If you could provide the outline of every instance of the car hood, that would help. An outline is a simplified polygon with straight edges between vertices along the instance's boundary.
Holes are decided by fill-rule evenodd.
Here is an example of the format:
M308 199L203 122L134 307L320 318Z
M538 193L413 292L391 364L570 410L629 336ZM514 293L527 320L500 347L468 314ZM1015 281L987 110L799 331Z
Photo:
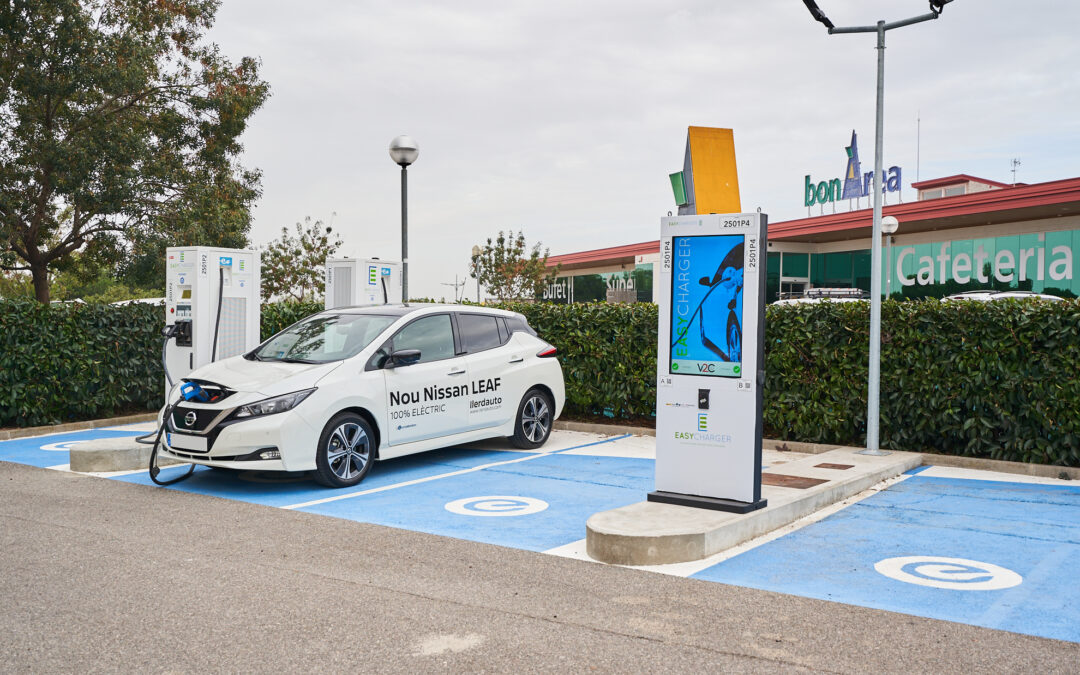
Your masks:
M192 372L186 379L198 379L221 385L240 393L257 393L270 397L314 387L316 383L341 365L340 361L316 364L292 363L247 360L240 355L209 364Z

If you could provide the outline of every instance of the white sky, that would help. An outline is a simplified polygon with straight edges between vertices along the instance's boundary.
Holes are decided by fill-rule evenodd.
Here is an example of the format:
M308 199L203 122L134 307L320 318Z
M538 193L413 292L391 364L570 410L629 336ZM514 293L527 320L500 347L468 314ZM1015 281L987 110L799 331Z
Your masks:
M656 239L660 218L675 207L667 174L681 169L688 125L734 128L743 210L763 209L773 222L806 216L802 192L807 172L817 181L842 176L851 129L857 130L864 172L873 169L875 35L828 35L798 0L625 1L461 1L441 3L339 0L224 0L211 36L231 58L259 56L273 95L245 133L243 165L263 170L263 194L254 212L252 244L263 245L306 216L332 222L344 240L341 255L400 257L400 175L386 152L391 138L406 132L418 141L421 155L409 171L410 295L452 298L449 282L467 276L471 247L502 229L520 229L556 254ZM1075 177L1080 149L1080 4L1055 0L954 0L938 20L888 32L886 58L885 164L903 167L904 201L913 200L916 175L916 118L921 113L921 179L964 173L1011 183L1011 158L1021 158L1016 180L1029 183ZM928 12L926 0L817 0L836 25L866 25ZM476 297L471 279L465 293Z

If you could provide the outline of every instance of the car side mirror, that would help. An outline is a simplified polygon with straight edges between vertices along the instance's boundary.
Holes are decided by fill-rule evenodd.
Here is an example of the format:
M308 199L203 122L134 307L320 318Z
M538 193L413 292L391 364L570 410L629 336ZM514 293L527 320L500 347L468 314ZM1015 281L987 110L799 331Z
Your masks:
M386 366L391 367L412 365L418 362L421 356L421 351L417 349L407 349L393 352Z
M699 284L705 286L711 286L712 284L712 279L709 277L701 277L699 281Z

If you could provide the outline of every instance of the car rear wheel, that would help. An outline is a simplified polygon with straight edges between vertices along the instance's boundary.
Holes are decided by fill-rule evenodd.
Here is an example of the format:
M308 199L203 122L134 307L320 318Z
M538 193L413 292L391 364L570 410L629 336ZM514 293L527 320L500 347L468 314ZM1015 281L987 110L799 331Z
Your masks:
M314 479L324 486L337 488L354 486L363 480L372 465L374 435L370 426L366 420L357 414L345 412L335 416L326 426L320 438L316 454L316 470L313 475Z
M549 395L539 388L529 389L523 398L519 406L516 418L515 431L512 440L515 446L524 449L532 449L542 446L549 437L554 419L554 404Z

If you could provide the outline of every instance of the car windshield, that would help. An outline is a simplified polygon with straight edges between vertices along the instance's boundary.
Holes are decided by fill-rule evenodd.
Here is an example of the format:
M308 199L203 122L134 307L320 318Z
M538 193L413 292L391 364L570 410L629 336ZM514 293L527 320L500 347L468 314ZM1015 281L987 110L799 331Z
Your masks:
M397 317L367 314L319 314L311 317L293 326L272 338L252 354L255 360L309 363L322 363L346 359L356 355L396 321Z

